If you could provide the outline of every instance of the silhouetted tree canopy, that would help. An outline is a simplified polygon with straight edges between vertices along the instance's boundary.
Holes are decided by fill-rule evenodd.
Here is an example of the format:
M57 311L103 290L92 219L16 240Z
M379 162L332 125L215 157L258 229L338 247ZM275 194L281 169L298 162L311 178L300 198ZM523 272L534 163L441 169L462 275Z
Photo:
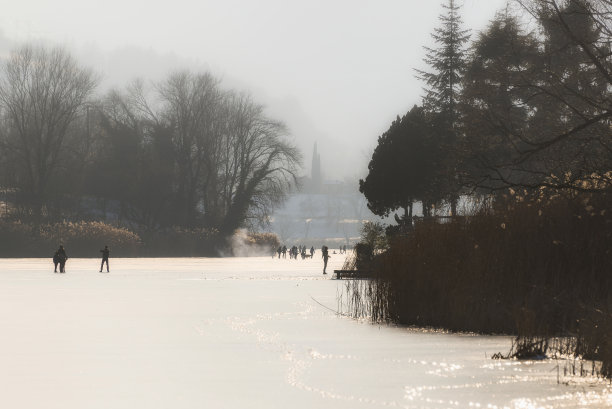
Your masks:
M378 138L378 142L368 166L369 172L366 178L360 181L359 191L364 194L368 202L368 208L375 214L381 216L388 216L390 212L400 209L404 209L406 214L410 215L413 202L420 201L431 203L436 197L435 187L438 174L438 160L440 156L440 146L437 142L433 126L428 122L423 107L414 106L404 117L395 120L384 134Z
M49 197L49 187L55 182L63 161L67 159L66 145L72 135L77 132L78 120L83 113L83 108L95 89L97 80L90 70L80 67L72 56L61 48L46 49L42 47L24 46L13 51L0 67L0 110L3 124L1 146L14 157L12 174L21 189L22 196L35 214L40 215Z
M131 187L121 201L129 209L131 219L146 224L216 227L224 234L231 234L238 228L265 223L271 210L281 202L289 187L294 182L301 157L299 151L285 139L287 132L285 125L265 116L263 107L253 101L249 96L221 89L218 80L208 73L200 74L185 71L175 73L149 90L142 82L135 82L124 92L109 95L106 105L110 107L103 114L104 139L114 146L127 139L137 141L136 146L130 143L120 155L112 155L115 161L125 158L127 167L136 166ZM115 193L119 193L124 181L117 181Z
M523 32L516 18L500 14L476 42L465 80L463 101L466 147L473 155L471 164L481 169L474 176L475 184L489 188L497 188L514 185L530 187L544 186L577 188L582 182L593 179L599 188L608 178L604 175L612 168L609 119L612 113L609 92L611 81L609 37L598 19L602 17L594 12L598 2L569 0L564 2L544 1L522 2L537 18L540 31L539 35Z
M245 94L222 88L219 80L209 73L177 72L150 86L137 80L125 89L111 91L105 97L93 100L96 78L89 69L81 68L65 50L26 46L13 52L0 68L0 111L1 181L4 188L15 193L12 216L17 218L42 217L49 220L76 219L117 219L127 225L154 229L174 227L198 227L214 229L229 236L237 229L265 224L271 211L281 203L290 185L295 182L302 155L287 139L288 131L284 124L267 116L264 107Z

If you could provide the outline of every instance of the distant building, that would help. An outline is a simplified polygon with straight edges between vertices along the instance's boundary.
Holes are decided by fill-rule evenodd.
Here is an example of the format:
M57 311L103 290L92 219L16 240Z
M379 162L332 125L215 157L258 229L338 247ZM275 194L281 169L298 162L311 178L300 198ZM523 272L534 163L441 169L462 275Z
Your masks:
M310 175L299 178L297 188L289 193L287 200L274 213L271 218L270 230L278 235L281 242L285 244L295 243L318 247L325 243L332 247L343 245L351 245L359 240L360 231L364 221L377 219L367 208L367 203L364 196L359 193L356 181L343 181L335 179L324 179L322 169L321 159L316 142L313 149Z
M321 166L321 162L320 155L317 150L317 143L315 142L313 151L311 171L311 178L310 185L308 189L311 193L319 193L321 190L323 182L322 177Z

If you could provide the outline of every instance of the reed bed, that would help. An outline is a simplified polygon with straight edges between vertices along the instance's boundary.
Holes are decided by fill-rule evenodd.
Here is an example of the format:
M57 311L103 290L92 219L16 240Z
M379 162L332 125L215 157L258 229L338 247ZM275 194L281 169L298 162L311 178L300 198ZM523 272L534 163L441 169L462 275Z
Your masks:
M518 336L509 355L519 358L563 354L602 362L598 373L612 378L612 232L611 195L607 193L554 195L540 191L531 193L510 194L488 202L470 217L458 218L444 224L432 219L419 221L410 234L390 238L388 250L372 260L371 267L375 278L369 281L348 283L346 290L353 316L358 317L368 314L373 321L483 333L514 334Z
M136 234L126 229L106 224L102 222L65 222L41 224L32 224L6 220L0 222L0 257L51 257L61 243L65 246L70 257L98 257L100 249L107 245L113 250L113 256L125 256L138 253L142 246L141 238Z
M185 228L175 227L162 230L143 230L135 232L125 228L94 221L67 222L38 224L0 219L0 257L51 257L60 244L64 245L69 257L99 257L101 248L108 244L113 257L195 257L216 256L229 253L236 240L227 240L219 235L217 229L199 228ZM270 233L245 233L235 236L240 238L240 246L247 249L266 250L266 254L270 254L272 247L278 247L278 237Z

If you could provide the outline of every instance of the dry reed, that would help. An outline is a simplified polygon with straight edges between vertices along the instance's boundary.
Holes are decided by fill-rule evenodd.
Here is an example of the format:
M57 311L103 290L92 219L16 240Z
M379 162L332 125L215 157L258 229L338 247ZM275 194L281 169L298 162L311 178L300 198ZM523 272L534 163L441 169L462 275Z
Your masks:
M432 220L419 221L409 235L391 238L389 250L374 259L371 267L376 273L373 281L347 284L347 292L361 294L352 296L355 317L367 314L376 322L390 322L407 325L484 333L517 334L511 355L518 357L531 357L561 353L602 362L600 372L607 377L612 376L612 263L612 232L611 195L606 193L560 195L540 191L531 193L512 194L490 201L471 217L457 218L445 224Z

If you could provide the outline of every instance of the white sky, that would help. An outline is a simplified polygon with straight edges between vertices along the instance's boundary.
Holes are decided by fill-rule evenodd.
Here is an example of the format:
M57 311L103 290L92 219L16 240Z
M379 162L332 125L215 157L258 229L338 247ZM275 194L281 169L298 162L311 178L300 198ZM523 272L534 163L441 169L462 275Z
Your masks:
M443 0L251 0L178 0L161 2L153 0L1 0L0 29L5 36L0 42L45 41L66 46L87 65L91 66L105 78L101 91L112 85L121 85L133 78L157 79L178 68L207 69L224 80L226 86L251 91L257 100L268 106L270 115L287 122L298 145L303 149L305 170L309 173L312 147L315 140L319 144L325 177L332 179L366 175L369 157L379 135L386 130L397 114L402 115L420 99L422 85L414 76L414 68L423 68L423 45L431 45L430 34L437 25ZM477 32L504 6L507 0L464 0L462 12L465 27Z

